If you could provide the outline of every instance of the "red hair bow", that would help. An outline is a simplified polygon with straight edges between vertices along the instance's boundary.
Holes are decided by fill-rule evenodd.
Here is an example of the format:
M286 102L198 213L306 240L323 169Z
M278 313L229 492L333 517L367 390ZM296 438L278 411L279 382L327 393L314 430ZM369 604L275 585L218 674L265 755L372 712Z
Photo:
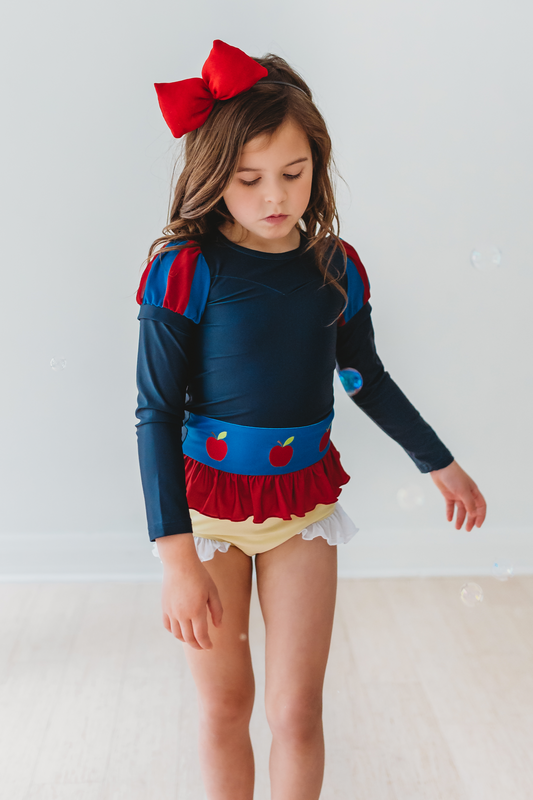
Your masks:
M224 100L229 99L250 88L259 80L268 75L268 70L238 48L227 44L218 39L213 41L213 47L202 69L202 78L191 78L170 83L154 83L163 116L174 137L179 138L188 132L196 129L203 125L212 110L215 99Z

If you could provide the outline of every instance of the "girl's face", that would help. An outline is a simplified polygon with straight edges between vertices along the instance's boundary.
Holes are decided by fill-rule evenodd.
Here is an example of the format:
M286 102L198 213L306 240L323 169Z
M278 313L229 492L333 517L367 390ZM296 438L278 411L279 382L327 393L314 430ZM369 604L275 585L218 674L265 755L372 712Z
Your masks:
M227 207L236 224L226 223L219 227L224 235L244 246L268 252L282 252L297 248L300 243L300 235L295 227L307 208L310 200L313 173L312 154L307 137L301 128L288 120L274 134L268 146L264 135L256 137L244 146L237 172L223 195ZM286 215L277 223L268 218L272 215Z

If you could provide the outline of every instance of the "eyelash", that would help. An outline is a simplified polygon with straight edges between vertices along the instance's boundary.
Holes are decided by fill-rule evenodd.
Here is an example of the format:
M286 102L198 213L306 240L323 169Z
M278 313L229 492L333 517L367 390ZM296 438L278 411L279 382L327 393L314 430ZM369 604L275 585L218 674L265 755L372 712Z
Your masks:
M258 178L253 181L249 182L248 182L241 180L241 183L246 186L251 186L256 184L259 179L260 178ZM298 178L302 175L303 169L301 172L296 175L285 175L289 180L293 180Z

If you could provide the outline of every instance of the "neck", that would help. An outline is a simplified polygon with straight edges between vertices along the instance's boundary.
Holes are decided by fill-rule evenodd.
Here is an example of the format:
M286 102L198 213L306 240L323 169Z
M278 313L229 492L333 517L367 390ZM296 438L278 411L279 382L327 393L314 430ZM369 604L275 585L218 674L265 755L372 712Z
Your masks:
M231 241L236 244L263 252L281 253L296 249L300 246L301 241L299 228L294 227L287 236L280 239L264 239L250 232L238 223L225 222L219 227L219 231Z

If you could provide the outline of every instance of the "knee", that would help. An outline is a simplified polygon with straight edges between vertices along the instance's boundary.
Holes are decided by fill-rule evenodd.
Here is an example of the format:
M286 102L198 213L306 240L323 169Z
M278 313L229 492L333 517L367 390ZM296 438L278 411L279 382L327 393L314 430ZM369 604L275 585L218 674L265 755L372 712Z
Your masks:
M266 711L268 721L273 737L288 744L304 743L316 736L317 729L322 726L322 696L314 694L295 694L290 696L284 695L278 697L267 704Z
M241 689L233 691L220 691L213 695L203 699L201 705L201 715L204 722L213 733L219 732L227 732L229 728L247 726L250 720L254 701L254 692L253 687L249 690Z

